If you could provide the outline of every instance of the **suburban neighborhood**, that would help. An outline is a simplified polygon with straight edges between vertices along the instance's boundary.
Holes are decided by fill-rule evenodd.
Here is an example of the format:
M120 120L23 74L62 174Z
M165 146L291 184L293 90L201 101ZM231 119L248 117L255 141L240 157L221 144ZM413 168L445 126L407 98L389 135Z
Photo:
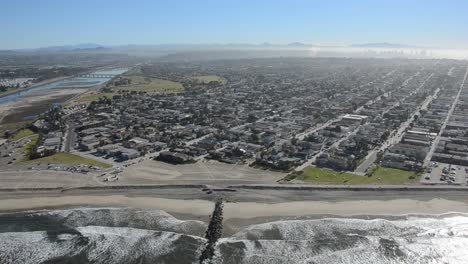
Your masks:
M176 165L210 161L249 167L258 170L278 171L288 174L281 182L307 182L306 172L315 167L310 183L330 183L327 178L319 179L322 173L336 172L343 176L342 182L338 175L332 183L347 184L349 180L342 175L353 177L370 177L386 168L392 172L411 172L407 184L418 178L422 184L467 184L468 144L466 131L468 124L464 110L468 111L468 93L466 81L467 69L461 62L437 60L377 60L365 64L359 59L292 59L279 59L239 60L185 64L172 63L141 64L114 78L99 89L87 92L65 105L54 107L28 127L40 136L31 158L41 158L64 152L112 165L115 169L105 181L117 181L124 168L149 159ZM380 178L372 184L380 184Z

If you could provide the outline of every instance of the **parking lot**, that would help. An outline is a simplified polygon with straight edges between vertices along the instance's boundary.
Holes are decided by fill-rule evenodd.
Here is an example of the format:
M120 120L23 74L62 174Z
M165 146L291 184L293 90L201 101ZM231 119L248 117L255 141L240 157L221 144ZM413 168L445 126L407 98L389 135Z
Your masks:
M467 185L468 173L468 167L457 165L446 164L446 163L431 162L429 167L423 175L421 179L421 183L428 184L448 184L463 185Z

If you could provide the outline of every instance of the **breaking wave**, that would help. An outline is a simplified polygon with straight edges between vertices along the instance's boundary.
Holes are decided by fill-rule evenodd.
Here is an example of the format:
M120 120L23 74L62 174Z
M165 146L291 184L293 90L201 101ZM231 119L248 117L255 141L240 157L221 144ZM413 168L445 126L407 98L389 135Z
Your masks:
M412 217L402 220L386 220L382 219L366 220L361 219L333 218L317 220L306 220L280 221L250 226L228 238L224 238L217 246L218 263L247 263L251 264L270 263L371 263L467 263L468 255L468 215L454 214L435 217Z
M437 263L467 263L468 255L468 214L446 214L438 216L414 216L396 220L375 219L331 218L312 220L292 220L272 222L248 226L234 234L218 241L214 263L226 264L243 263L249 264L304 263ZM198 257L206 242L203 238L207 225L200 221L183 221L159 210L149 210L102 208L31 212L0 215L0 263L45 263L120 263L124 264L165 263L198 263Z

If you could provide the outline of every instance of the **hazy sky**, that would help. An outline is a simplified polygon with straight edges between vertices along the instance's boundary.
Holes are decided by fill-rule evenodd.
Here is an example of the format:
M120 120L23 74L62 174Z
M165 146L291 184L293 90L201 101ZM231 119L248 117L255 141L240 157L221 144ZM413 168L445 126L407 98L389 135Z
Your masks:
M126 1L114 0L0 0L0 24L0 49L28 48L45 46L74 44L91 42L105 45L136 44L193 43L281 43L297 42L344 45L356 43L383 42L417 45L445 47L468 48L468 0L324 0L320 1L308 0L141 0Z

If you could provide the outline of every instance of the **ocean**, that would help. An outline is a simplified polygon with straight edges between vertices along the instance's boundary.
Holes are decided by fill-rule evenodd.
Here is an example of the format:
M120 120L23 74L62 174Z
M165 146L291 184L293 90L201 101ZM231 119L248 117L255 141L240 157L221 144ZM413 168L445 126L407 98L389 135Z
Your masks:
M387 219L341 218L331 218L276 221L242 227L233 234L221 238L216 245L215 256L211 263L247 263L251 264L300 263L422 263L468 263L468 214L451 213L437 216L415 216L393 217ZM157 210L143 210L124 208L73 209L0 214L0 264L19 263L120 263L124 264L165 263L199 263L198 258L206 243L204 236L207 224L196 220L180 220L165 212Z

